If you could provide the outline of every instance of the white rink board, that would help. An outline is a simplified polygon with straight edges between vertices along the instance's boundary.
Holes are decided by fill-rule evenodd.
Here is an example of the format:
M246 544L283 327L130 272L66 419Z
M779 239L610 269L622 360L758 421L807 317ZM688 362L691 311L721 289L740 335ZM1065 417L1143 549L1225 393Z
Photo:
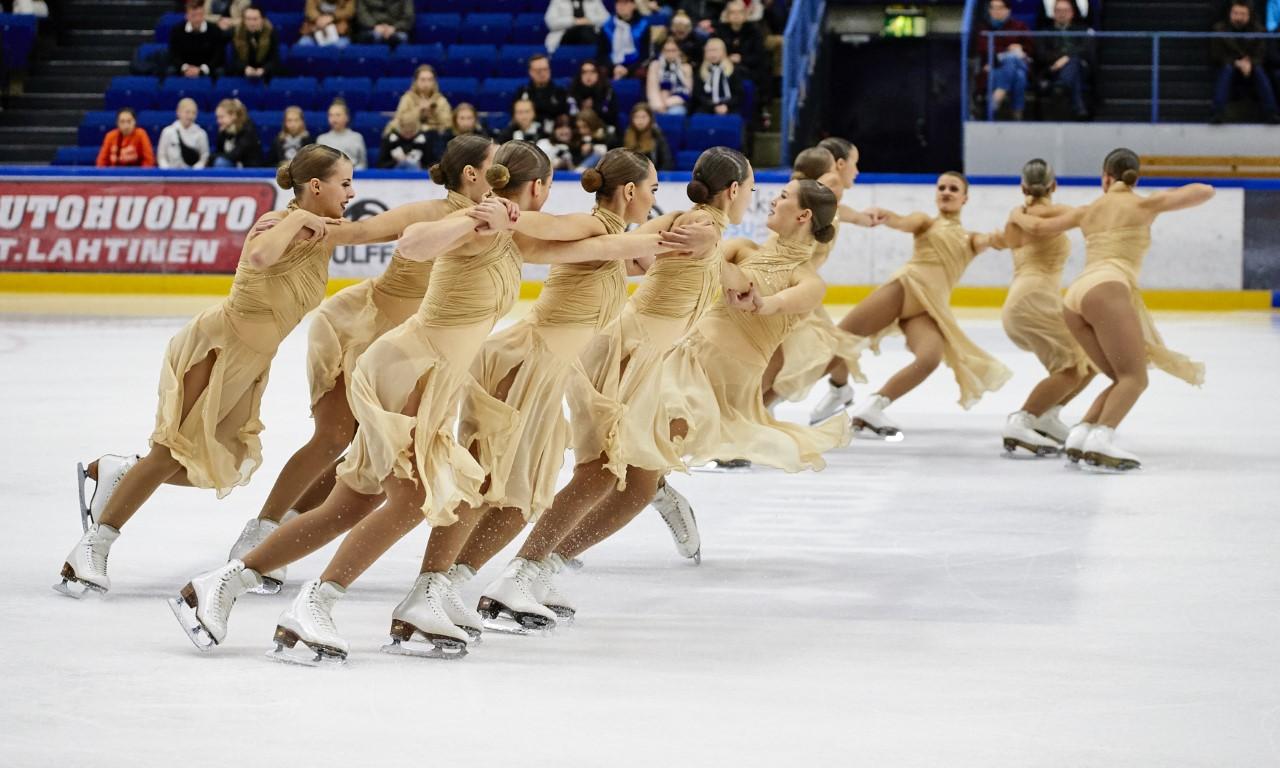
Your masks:
M1158 219L1153 231L1153 244L1141 274L1143 288L1173 290L1238 290L1242 289L1244 190L1220 189L1212 201L1191 211L1167 214ZM873 285L881 283L911 256L911 237L886 228L873 230L844 226L835 250L822 273L831 285ZM858 209L877 205L899 213L934 210L932 186L917 184L868 184L856 186L845 195L844 203ZM962 221L975 232L1002 228L1011 210L1023 202L1020 191L1016 186L984 185L974 186ZM372 198L390 207L414 201L444 197L444 189L430 182L369 180L356 182L356 201ZM969 268L960 284L972 286L1008 286L1013 269L1009 252L993 251L981 255ZM355 248L355 264L341 254L330 272L335 277L359 278L377 275L393 247L389 245ZM759 183L752 207L742 225L731 229L730 234L761 240L767 236L765 223L770 203L783 185ZM554 181L549 201L543 210L554 214L589 211L594 197L583 191L575 180ZM658 208L663 211L682 210L691 207L681 182L665 182L659 187ZM1086 204L1101 193L1094 187L1063 187L1057 195L1058 202L1074 205ZM1073 249L1065 274L1068 281L1080 271L1084 257L1083 239L1078 231L1071 233ZM542 279L547 267L528 266L525 273L527 279ZM287 195L281 192L280 207L287 203Z

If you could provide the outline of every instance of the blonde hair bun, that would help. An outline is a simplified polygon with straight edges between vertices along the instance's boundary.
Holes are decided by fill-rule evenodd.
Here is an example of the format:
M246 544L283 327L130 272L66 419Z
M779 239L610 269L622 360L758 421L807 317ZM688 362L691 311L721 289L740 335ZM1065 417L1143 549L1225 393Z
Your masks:
M276 183L281 189L290 190L294 189L294 180L287 161L278 168L276 176Z

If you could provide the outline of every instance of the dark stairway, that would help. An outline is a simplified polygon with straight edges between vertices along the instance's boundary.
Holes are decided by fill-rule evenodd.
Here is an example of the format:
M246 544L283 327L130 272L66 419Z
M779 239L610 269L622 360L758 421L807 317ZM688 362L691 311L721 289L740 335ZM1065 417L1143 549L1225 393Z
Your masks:
M1098 40L1099 68L1096 79L1101 99L1096 119L1115 122L1149 122L1151 114L1151 78L1152 44L1150 39L1113 39ZM1209 62L1209 40L1165 39L1160 44L1160 95L1159 118L1161 122L1208 122L1212 105L1213 78ZM1209 32L1217 19L1216 4L1210 0L1105 0L1101 29L1111 32L1141 31Z
M49 164L59 146L75 146L78 126L86 111L103 109L103 96L113 76L127 74L136 46L152 40L154 27L160 16L176 5L168 0L63 0L51 4L51 16L55 19L56 39L40 41L33 53L32 62L23 81L23 94L9 97L6 110L0 113L0 164Z

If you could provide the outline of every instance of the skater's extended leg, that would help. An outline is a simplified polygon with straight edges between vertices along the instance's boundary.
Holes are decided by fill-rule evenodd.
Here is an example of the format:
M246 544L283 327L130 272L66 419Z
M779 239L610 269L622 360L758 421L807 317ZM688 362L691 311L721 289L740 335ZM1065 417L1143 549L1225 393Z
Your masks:
M320 581L334 583L345 589L398 541L424 521L422 507L424 491L415 481L392 476L383 481L387 498L386 504L369 514L350 531L322 575ZM299 517L294 521L306 521L314 512Z
M1096 423L1114 429L1126 416L1147 386L1148 382L1145 346L1140 321L1133 307L1129 287L1119 282L1109 282L1096 286L1085 295L1081 308L1085 320L1097 332L1096 336L1111 370L1115 382L1108 395Z
M343 378L339 376L334 386L318 400L313 409L313 434L308 442L296 451L283 468L261 509L259 519L279 522L291 507L297 509L299 500L347 448L355 434L356 422L347 400Z
M762 384L763 402L766 407L770 406L779 399L777 393L773 391L773 386L777 376L784 364L784 358L781 345L774 352L762 376Z
M1084 387L1090 377L1078 373L1075 368L1054 372L1042 380L1032 390L1024 403L1022 410L1034 416L1039 416L1053 406L1065 404Z
M572 559L621 530L647 506L656 492L662 476L661 472L629 467L627 473L627 486L625 490L612 492L590 512L552 551L567 559ZM549 555L549 551L543 554L543 549L522 550L522 556L537 558Z
M872 336L890 326L902 314L905 297L905 291L900 282L894 280L875 289L870 295L851 310L839 321L838 326L848 332L858 336ZM829 378L834 386L844 386L848 380L848 370L843 361L833 360L829 370Z
M445 573L456 563L460 562L470 566L475 570L479 569L487 559L476 564L461 558L461 554L471 547L471 541L484 534L484 526L488 524L490 519L510 511L514 511L523 526L523 520L518 510L504 510L489 507L475 508L463 503L453 511L459 519L451 525L433 527L422 563L421 573Z
M331 493L336 484L336 469L342 463L342 458L337 458L319 476L295 503L294 508L298 513L304 513L319 507Z
M941 363L945 346L945 341L935 321L928 314L920 314L901 321L902 328L907 340L907 345L914 357L913 361L889 379L878 393L892 401L896 401L922 383Z
M339 480L323 504L308 513L289 520L269 535L264 542L243 558L246 567L263 574L291 564L326 545L354 527L382 503L384 496L360 494Z
M557 544L573 530L617 485L617 478L605 468L605 457L600 457L595 460L577 465L570 483L558 492L551 508L545 511L538 520L521 550L521 557L530 557L539 560L551 554ZM469 559L463 561L472 566Z
M466 530L466 535L458 545L458 549L454 550L456 557L450 564L456 563L465 565L475 571L479 570L519 535L526 525L523 514L517 508L489 508L483 514L476 517L473 525ZM436 533L438 529L433 534L433 547ZM438 563L444 564L443 557Z

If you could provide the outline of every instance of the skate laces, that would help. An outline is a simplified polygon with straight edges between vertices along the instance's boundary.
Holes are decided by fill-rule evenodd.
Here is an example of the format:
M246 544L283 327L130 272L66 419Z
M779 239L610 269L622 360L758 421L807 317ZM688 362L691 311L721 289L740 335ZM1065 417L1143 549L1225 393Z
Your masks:
M321 594L319 584L312 591L308 604L309 612L313 621L322 630L336 634L336 627L330 615L332 608L332 601L327 599Z
M98 531L95 529L94 534L86 538L85 547L88 555L87 559L91 567L98 573L105 573L106 571L110 551L99 547Z

